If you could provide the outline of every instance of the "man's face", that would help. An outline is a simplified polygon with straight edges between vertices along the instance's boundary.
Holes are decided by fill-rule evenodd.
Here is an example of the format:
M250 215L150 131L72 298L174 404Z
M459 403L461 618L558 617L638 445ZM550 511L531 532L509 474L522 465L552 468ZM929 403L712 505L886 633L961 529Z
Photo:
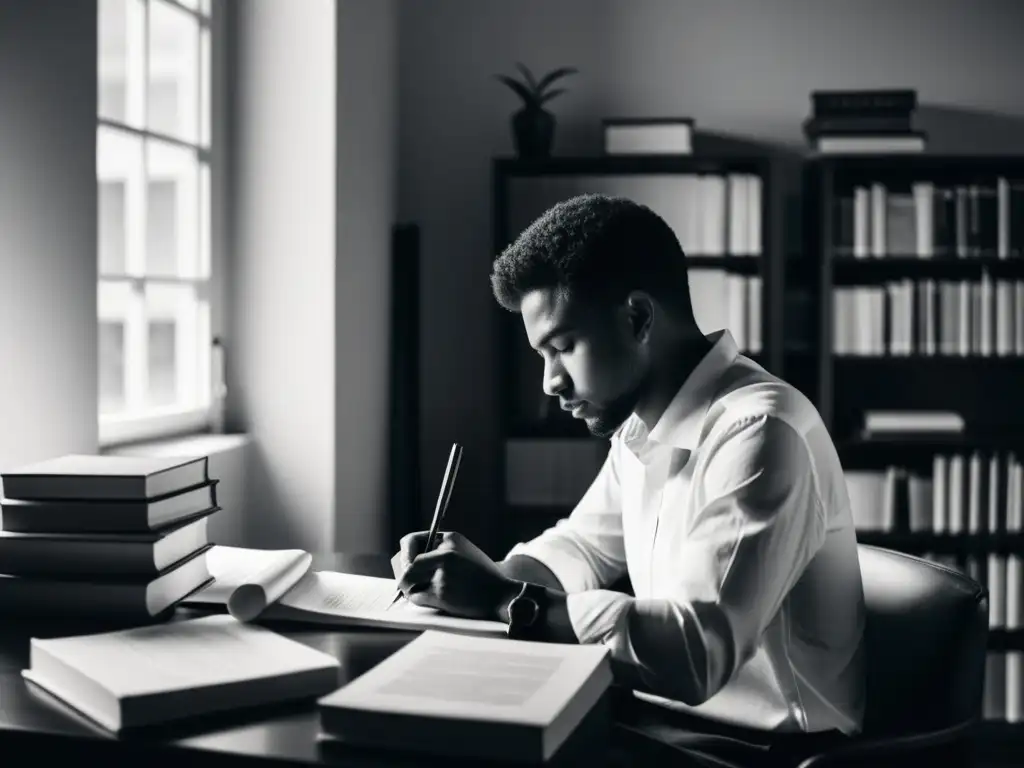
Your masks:
M584 418L590 433L606 439L632 414L640 398L645 372L644 360L631 333L631 326L625 314L608 307L601 308L572 298L566 298L553 289L537 289L525 295L521 303L521 312L529 343L544 359L543 389L549 395L559 397L562 408L572 411L574 418Z

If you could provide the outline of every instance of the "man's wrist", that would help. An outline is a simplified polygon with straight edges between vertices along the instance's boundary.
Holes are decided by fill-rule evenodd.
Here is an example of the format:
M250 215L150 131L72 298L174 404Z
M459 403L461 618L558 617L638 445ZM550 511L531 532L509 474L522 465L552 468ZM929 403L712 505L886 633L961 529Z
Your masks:
M498 590L497 604L492 612L492 616L501 623L508 624L510 620L509 611L509 606L513 599L519 595L523 588L525 582L513 579L509 579L502 585L502 589Z

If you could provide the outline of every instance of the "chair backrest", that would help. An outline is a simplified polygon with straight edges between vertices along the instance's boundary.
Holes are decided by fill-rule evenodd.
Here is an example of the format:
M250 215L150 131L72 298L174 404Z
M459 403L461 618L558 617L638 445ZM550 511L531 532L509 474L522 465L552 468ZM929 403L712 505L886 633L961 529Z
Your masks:
M864 736L902 735L950 728L980 718L988 637L988 592L983 586L960 572L910 555L873 546L858 545L866 607L865 639L867 682Z

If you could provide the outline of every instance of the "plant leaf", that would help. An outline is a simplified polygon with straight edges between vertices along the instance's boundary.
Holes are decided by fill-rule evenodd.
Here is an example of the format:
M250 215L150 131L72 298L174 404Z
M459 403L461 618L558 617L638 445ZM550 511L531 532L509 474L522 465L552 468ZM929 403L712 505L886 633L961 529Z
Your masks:
M559 89L555 89L546 93L539 98L539 103L543 104L553 99L567 90L568 89L560 88Z
M526 82L533 91L538 92L539 90L538 84L533 74L525 64L516 61L516 66L520 72L524 77Z
M538 82L537 89L541 92L560 78L579 72L575 67L562 67L548 73Z
M506 85L512 90L527 104L533 104L537 102L537 98L535 94L530 91L524 84L508 76L499 74L494 76L498 80Z

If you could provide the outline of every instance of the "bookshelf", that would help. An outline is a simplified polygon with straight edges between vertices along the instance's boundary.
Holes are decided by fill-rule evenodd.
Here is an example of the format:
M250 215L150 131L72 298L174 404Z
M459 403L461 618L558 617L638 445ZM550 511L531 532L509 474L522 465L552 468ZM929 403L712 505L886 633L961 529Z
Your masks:
M957 568L986 585L990 592L990 645L986 671L983 733L1018 743L1024 735L1024 514L1021 510L1024 410L1019 404L1024 385L1024 157L919 155L822 157L808 162L805 171L805 253L813 258L800 265L805 278L816 287L816 403L835 440L845 470L861 542L908 552ZM961 433L895 433L867 438L863 425L868 411L957 411L964 421Z
M710 325L729 326L742 350L773 372L782 373L785 359L781 342L783 326L782 248L779 241L781 212L770 160L756 156L631 156L564 157L530 161L496 157L492 167L493 195L492 232L495 257L525 228L553 204L580 193L620 194L650 206L671 224L685 251L691 276L691 292L703 291L705 298L721 290L729 313L723 320L709 318ZM520 316L498 308L497 326L500 418L499 465L501 516L489 539L495 553L502 556L515 542L530 539L569 513L592 481L607 453L607 442L591 437L584 425L559 410L556 401L541 392L543 361L528 345Z

